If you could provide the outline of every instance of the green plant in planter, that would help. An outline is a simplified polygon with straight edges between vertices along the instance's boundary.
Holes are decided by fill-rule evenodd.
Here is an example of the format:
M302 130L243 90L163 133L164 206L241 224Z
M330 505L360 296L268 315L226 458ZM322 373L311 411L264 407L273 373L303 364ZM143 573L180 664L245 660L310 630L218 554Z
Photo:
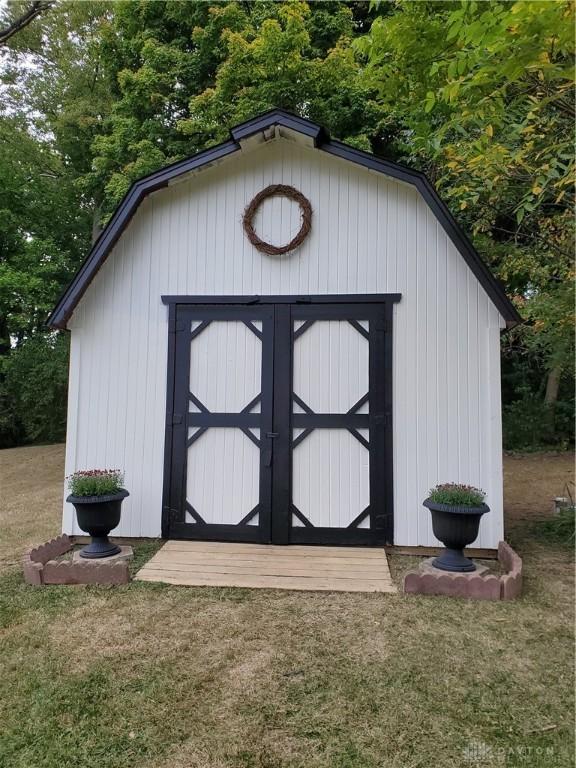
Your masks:
M81 558L99 558L120 553L120 548L108 540L109 532L117 527L120 521L122 501L130 494L122 486L124 478L122 471L115 469L96 470L77 471L68 477L68 486L71 492L67 499L75 508L79 527L91 536L91 543L80 551Z
M72 496L79 496L83 497L112 495L118 493L122 488L124 477L122 472L117 469L106 469L104 470L84 470L75 472L67 478L68 482L68 487Z
M433 503L460 506L478 507L483 503L486 495L484 491L469 485L452 483L446 483L435 486L429 493L429 498Z
M422 504L430 510L432 518L432 526L434 534L445 546L444 552L433 561L433 565L442 570L461 572L475 571L476 565L462 553L464 548L474 542L478 535L481 516L489 511L489 507L484 503L485 494L483 490L464 484L446 483L438 485L429 491L429 496Z

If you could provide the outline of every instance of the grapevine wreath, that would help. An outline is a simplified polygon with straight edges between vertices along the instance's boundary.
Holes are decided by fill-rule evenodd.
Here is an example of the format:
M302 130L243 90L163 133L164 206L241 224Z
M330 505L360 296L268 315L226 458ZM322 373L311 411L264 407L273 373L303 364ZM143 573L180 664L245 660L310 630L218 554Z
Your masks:
M250 242L261 252L271 255L282 255L300 246L310 232L312 215L312 208L308 199L294 187L281 184L274 184L267 187L256 195L246 208L243 217L243 228ZM256 213L264 200L275 196L285 197L298 203L301 215L301 227L297 234L286 245L278 246L265 242L256 234L253 224Z

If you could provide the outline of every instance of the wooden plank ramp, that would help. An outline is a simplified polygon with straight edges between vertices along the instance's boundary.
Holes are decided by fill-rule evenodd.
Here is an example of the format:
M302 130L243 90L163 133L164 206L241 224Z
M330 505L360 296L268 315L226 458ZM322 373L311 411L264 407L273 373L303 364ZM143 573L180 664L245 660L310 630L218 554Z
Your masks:
M286 589L290 590L375 592L396 593L396 589L391 578L385 550L377 548L354 548L290 545L286 546L192 541L168 541L142 568L136 576L136 580L160 582L178 585Z

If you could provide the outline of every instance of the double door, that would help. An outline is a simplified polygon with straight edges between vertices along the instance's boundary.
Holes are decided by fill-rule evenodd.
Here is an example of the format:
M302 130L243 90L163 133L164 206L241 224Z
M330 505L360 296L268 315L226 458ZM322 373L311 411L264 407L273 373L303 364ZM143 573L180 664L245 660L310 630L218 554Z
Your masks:
M392 300L384 297L355 303L342 297L311 299L265 298L194 303L192 299L175 297L170 303L170 336L163 535L172 538L268 543L351 544L393 543L392 483Z

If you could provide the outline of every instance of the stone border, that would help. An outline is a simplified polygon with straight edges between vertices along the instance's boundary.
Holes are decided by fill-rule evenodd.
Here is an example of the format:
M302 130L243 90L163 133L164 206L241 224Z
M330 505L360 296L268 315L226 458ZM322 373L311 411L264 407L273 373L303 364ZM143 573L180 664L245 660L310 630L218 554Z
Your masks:
M499 577L495 575L482 576L475 572L471 573L453 573L437 570L433 572L413 571L406 574L404 578L404 593L409 594L439 595L484 600L509 600L518 598L522 590L522 560L506 541L501 541L498 546L498 559L502 567L506 572Z
M58 562L54 559L73 549L74 542L64 534L25 552L22 562L25 582L31 585L40 586L47 584L94 584L113 585L129 583L129 567L127 561L116 561L112 563L75 562L71 560Z
M517 599L521 595L522 589L522 573L523 565L522 560L519 556L510 546L506 541L500 541L498 548L498 559L502 567L505 569L506 573L500 577L501 590L500 599L507 600Z

